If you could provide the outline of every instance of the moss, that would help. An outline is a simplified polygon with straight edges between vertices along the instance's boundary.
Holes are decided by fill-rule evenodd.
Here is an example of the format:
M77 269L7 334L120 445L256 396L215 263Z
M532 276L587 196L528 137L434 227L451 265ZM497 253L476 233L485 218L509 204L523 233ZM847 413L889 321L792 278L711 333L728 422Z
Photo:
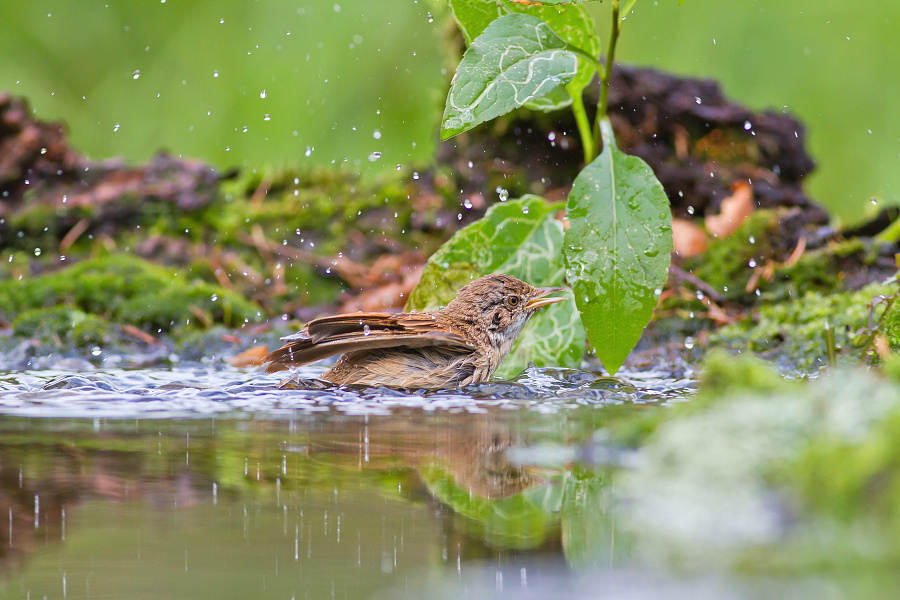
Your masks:
M775 304L766 304L758 308L753 316L715 331L709 338L713 346L719 345L735 350L747 350L765 355L793 368L807 370L826 364L827 353L825 338L829 331L833 334L838 352L847 351L853 347L854 332L868 323L869 315L868 305L875 295L894 293L895 287L883 284L871 284L857 291L827 294L808 292L799 298ZM900 320L896 307L888 317L888 323L895 324L888 329L893 333L889 343L900 349L900 343L895 332L900 332Z
M855 442L833 436L820 436L812 439L795 459L777 470L775 479L790 487L800 503L825 515L844 521L860 517L881 519L890 524L890 530L900 532L900 410L896 410L875 426L871 434Z
M68 306L58 306L47 309L42 308L25 311L13 321L13 331L15 335L36 339L42 342L61 342L73 344L77 347L90 347L105 344L113 333L111 325L105 320L97 316L88 314Z
M233 326L260 319L259 307L233 291L187 278L183 274L154 265L142 259L126 254L114 254L76 263L60 271L18 281L0 282L0 317L10 319L29 310L66 307L90 314L101 315L112 321L140 326L152 331L167 331L173 324L189 322L199 324L221 323Z
M702 384L699 396L716 397L714 404L673 412L641 446L641 460L620 476L618 492L621 496L623 534L637 532L640 542L705 566L722 561L753 569L766 565L789 571L819 565L828 569L852 559L900 558L900 399L899 386L859 369L837 371L809 383L779 383L742 359L730 368L724 362L715 369L731 370L736 387ZM748 388L743 381L745 374L751 374Z
M771 366L756 358L747 356L736 358L720 349L711 351L707 357L700 374L699 391L696 404L704 404L709 401L742 392L772 393L786 390L790 386Z
M696 275L729 298L736 298L746 293L745 288L753 272L749 265L752 259L758 265L762 265L769 256L773 255L773 245L779 234L779 212L770 210L760 210L751 214L736 231L727 237L714 239L704 254L685 261L685 268Z

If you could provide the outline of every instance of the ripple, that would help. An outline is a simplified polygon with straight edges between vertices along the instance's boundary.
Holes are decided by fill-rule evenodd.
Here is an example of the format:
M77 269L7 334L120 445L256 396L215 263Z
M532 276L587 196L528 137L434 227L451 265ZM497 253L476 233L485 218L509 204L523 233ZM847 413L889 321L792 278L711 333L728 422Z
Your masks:
M531 367L512 381L495 381L472 385L462 390L400 390L388 388L335 387L313 382L308 389L278 389L282 376L199 363L195 365L167 368L94 370L90 371L40 370L0 374L0 414L33 417L132 418L198 418L213 415L258 415L293 418L303 414L388 415L409 410L481 413L489 409L528 410L545 413L592 405L682 402L693 393L695 382L689 379L667 378L664 372L626 372L616 379L581 370ZM303 380L313 380L324 371L322 367L304 367L296 373Z

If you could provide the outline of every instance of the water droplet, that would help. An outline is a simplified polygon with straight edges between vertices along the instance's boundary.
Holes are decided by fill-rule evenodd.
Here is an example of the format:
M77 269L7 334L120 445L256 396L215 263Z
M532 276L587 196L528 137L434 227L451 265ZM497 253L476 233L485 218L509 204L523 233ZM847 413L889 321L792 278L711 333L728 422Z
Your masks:
M755 244L755 238L754 236L750 236L748 239L749 243L751 244Z
M371 153L368 157L369 162L375 162L381 158L382 154L380 151L376 151Z
M211 299L212 302L216 302L218 299L218 297L216 293L212 294Z
M413 175L413 180L418 180L419 178L419 174L418 172L414 172Z
M757 265L755 259L751 258L748 263L748 266L751 268L755 268Z
M244 125L246 126L243 126L242 130L244 133L248 132L248 126Z
M692 349L694 346L694 340L692 337L688 336L687 338L686 336L684 343L684 347L687 349Z
M372 135L375 140L381 139L382 135L381 131L377 130L375 130Z
M218 78L219 76L219 72L216 70L214 70L213 75L214 78Z
M695 97L695 101L698 105L702 104L702 101L700 97Z
M368 325L364 325L363 330L364 337L365 336L369 336L370 334L370 328Z
M120 124L118 123L116 123L113 128L113 131L116 132L119 130L120 126Z
M270 113L269 115L268 113L264 115L264 121L270 121Z
M696 297L698 300L702 300L704 297L704 295L702 291L698 290L696 293Z
M102 350L100 347L96 346L92 348L91 353L94 356L98 356L101 354Z
M472 209L473 207L473 205L471 201L467 198L466 198L463 203L464 207L467 209Z
M873 197L870 198L870 202L873 206L876 205L877 205L877 199Z
M749 131L752 127L752 123L751 125L750 121L745 121L743 125L744 129L744 130Z
M529 207L527 206L523 206L522 209L522 213L526 215L529 214Z
M140 70L135 70L132 75L133 79L139 79L140 75Z
M309 146L307 146L304 153L306 157L312 156L311 155L314 150L314 148Z
M34 251L34 255L36 256L40 256L42 252L43 251L39 248L35 248Z

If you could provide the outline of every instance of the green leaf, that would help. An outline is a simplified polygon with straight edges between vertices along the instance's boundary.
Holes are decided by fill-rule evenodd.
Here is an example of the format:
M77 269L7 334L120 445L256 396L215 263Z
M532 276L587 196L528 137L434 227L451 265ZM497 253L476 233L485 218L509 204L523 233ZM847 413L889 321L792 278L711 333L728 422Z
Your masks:
M512 3L524 6L557 6L566 5L583 4L587 2L601 1L603 0L508 0Z
M466 41L466 45L471 45L473 41L484 32L488 25L504 13L500 4L495 0L449 0L450 9Z
M578 48L593 56L598 56L600 51L600 41L594 21L584 7L574 4L555 6L543 6L526 4L500 3L495 0L450 0L450 8L468 45L483 32L491 22L507 12L513 12L532 15L539 18L545 22L570 45ZM525 106L530 109L548 112L570 105L573 97L580 93L591 81L596 71L596 65L586 60L579 60L578 73L570 83L564 86L559 86L542 98L530 101Z
M536 16L545 22L571 46L578 48L596 58L600 52L601 41L595 24L585 7L577 5L548 6L522 5L507 5L516 12ZM573 97L580 95L585 87L591 82L598 69L594 63L579 58L577 75L567 84L559 86L543 98L527 103L526 108L548 112L570 105Z
M567 44L551 27L536 17L512 13L494 20L466 51L453 79L446 103L440 139L445 140L490 119L500 116L548 93L559 85L570 82L578 72L578 60L575 54L566 50Z
M568 197L567 211L570 227L565 234L564 254L567 267L567 279L572 287L590 343L607 370L613 375L639 340L657 302L657 292L666 282L673 244L671 233L671 213L665 192L649 166L640 158L626 155L616 148L611 126L607 118L601 122L604 151L579 174Z
M410 295L406 310L428 310L447 304L455 295L458 289L481 275L492 273L507 273L538 287L557 286L563 282L565 271L561 255L564 228L554 215L559 208L536 196L525 197L493 205L482 218L459 231L434 254L425 265L420 282ZM520 372L531 361L540 366L580 367L585 341L585 335L574 302L569 301L549 306L538 311L519 338L497 374L505 378Z

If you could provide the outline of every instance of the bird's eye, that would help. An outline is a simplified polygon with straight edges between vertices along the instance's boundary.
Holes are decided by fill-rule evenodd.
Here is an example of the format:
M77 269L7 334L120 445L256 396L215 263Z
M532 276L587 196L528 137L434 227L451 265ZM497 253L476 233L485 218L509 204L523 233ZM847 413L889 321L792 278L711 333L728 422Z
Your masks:
M507 304L512 307L517 306L519 302L519 298L516 296L509 296L507 299Z

